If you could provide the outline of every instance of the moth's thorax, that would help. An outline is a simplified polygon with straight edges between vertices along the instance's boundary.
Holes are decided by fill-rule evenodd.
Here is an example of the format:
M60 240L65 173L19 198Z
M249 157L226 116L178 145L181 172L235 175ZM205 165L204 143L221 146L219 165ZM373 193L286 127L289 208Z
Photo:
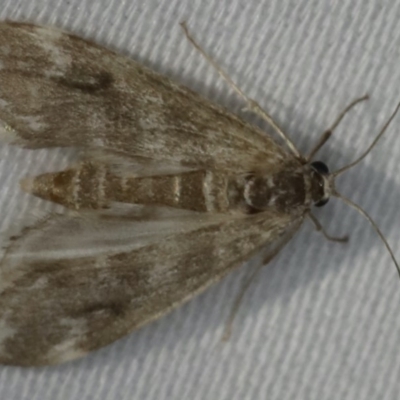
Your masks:
M304 209L309 208L311 199L310 192L311 186L311 182L308 169L294 162L293 165L289 165L280 171L273 173L263 173L251 174L247 176L243 194L246 203L253 212L257 212L274 209L279 212L290 213L304 212Z
M90 163L83 163L64 171L49 173L25 180L22 185L25 190L46 200L52 201L73 209L96 209L109 207L112 202L153 205L159 205L201 212L234 212L253 213L269 210L293 214L301 214L313 204L329 197L332 185L329 176L322 175L311 166L298 163L289 164L279 171L233 175L223 171L191 171L173 175L144 176L140 177L120 175L106 167Z

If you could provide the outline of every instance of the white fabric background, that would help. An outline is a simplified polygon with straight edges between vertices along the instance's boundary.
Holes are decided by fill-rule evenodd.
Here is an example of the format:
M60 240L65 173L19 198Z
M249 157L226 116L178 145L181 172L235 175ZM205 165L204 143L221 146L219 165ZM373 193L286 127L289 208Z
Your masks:
M226 319L239 288L244 268L166 317L83 359L55 367L32 369L0 367L0 399L28 400L233 399L341 399L398 399L400 387L400 282L388 254L376 234L358 214L339 202L333 200L316 214L331 233L352 233L349 245L330 244L307 223L273 263L264 269L247 294L235 322L233 334L228 344L220 342ZM400 99L400 3L394 0L270 0L160 0L132 1L72 0L0 0L1 19L25 20L62 27L127 54L235 111L239 111L244 105L186 40L179 26L180 21L187 20L191 31L204 48L226 69L239 86L272 114L305 153L343 107L357 96L369 93L372 99L349 114L319 156L334 170L349 162L369 144ZM375 218L399 258L400 188L400 120L398 116L379 145L365 161L340 179L339 189L364 207ZM49 159L44 152L32 153L2 146L0 155L1 179L0 203L2 229L10 227L13 217L27 212L32 200L18 192L17 180L33 170L60 164L60 156L54 155ZM251 121L261 123L247 114Z

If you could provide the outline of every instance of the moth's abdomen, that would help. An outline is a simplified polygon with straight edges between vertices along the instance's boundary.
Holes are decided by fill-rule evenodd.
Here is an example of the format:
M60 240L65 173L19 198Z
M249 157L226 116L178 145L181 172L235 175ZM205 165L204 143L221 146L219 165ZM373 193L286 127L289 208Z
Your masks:
M154 205L159 205L201 212L213 211L226 209L226 201L225 188L226 184L223 176L218 176L208 171L193 171L180 174L172 175L150 176L131 178L125 178L117 183L115 187L112 181L109 181L109 196L116 201L127 203Z
M22 180L21 185L25 191L46 200L60 204L71 209L93 209L106 208L113 202L165 206L201 212L214 211L225 211L229 206L226 191L227 185L225 175L217 175L209 171L198 171L186 172L181 174L137 177L126 175L121 176L110 170L107 166L88 163L83 163L75 167L63 171L47 173L34 177Z
M107 207L107 202L104 195L104 180L106 176L105 169L88 163L84 163L75 168L71 168L63 171L47 173L34 177L30 177L23 179L20 183L23 190L40 198L60 204L71 209L97 209Z

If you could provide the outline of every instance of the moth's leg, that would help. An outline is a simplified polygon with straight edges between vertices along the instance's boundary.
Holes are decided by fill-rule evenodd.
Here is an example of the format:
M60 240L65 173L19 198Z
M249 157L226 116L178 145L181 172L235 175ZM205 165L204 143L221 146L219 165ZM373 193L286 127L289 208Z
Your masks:
M254 270L251 271L251 273L246 275L243 281L240 291L236 297L234 302L228 319L226 323L222 339L223 341L227 341L230 337L232 332L233 323L243 299L246 292L263 266L267 263L263 262L259 262L259 264L255 266Z
M226 323L222 340L224 341L228 340L231 334L234 320L245 294L247 290L254 281L260 271L262 267L269 263L272 259L276 257L283 247L290 241L297 231L297 227L289 230L283 235L279 241L275 243L272 247L268 247L262 251L260 255L261 257L257 259L258 264L254 266L254 269L248 271L242 283L241 289L236 298L233 305L228 319Z
M310 212L306 215L308 215L310 219L313 223L317 231L322 233L327 240L337 242L343 243L348 242L349 238L348 236L338 237L334 237L329 235L322 226L316 217Z
M331 127L326 130L321 136L320 139L315 146L310 152L308 156L306 157L306 161L309 162L313 159L314 156L325 143L329 139L333 132L347 113L356 105L361 102L369 99L369 95L365 95L361 97L356 99L347 106L339 115L334 122Z
M194 39L190 34L187 27L185 22L182 22L181 25L187 38L192 44L205 58L218 72L223 79L231 86L236 93L246 101L248 109L258 115L268 123L278 134L284 141L288 147L296 157L303 159L303 158L292 141L290 139L283 131L269 114L261 108L261 106L254 100L246 96L242 91L232 80L222 68L206 53Z

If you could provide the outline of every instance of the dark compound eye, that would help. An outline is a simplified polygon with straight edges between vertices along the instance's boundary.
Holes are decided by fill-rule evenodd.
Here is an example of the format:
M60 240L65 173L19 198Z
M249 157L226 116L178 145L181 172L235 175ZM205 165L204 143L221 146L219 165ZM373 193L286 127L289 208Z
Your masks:
M325 163L324 163L320 161L316 161L311 163L311 166L314 170L322 175L327 175L329 174L329 170Z
M321 207L328 203L329 199L330 198L326 198L326 199L321 200L315 203L314 206L317 207Z

